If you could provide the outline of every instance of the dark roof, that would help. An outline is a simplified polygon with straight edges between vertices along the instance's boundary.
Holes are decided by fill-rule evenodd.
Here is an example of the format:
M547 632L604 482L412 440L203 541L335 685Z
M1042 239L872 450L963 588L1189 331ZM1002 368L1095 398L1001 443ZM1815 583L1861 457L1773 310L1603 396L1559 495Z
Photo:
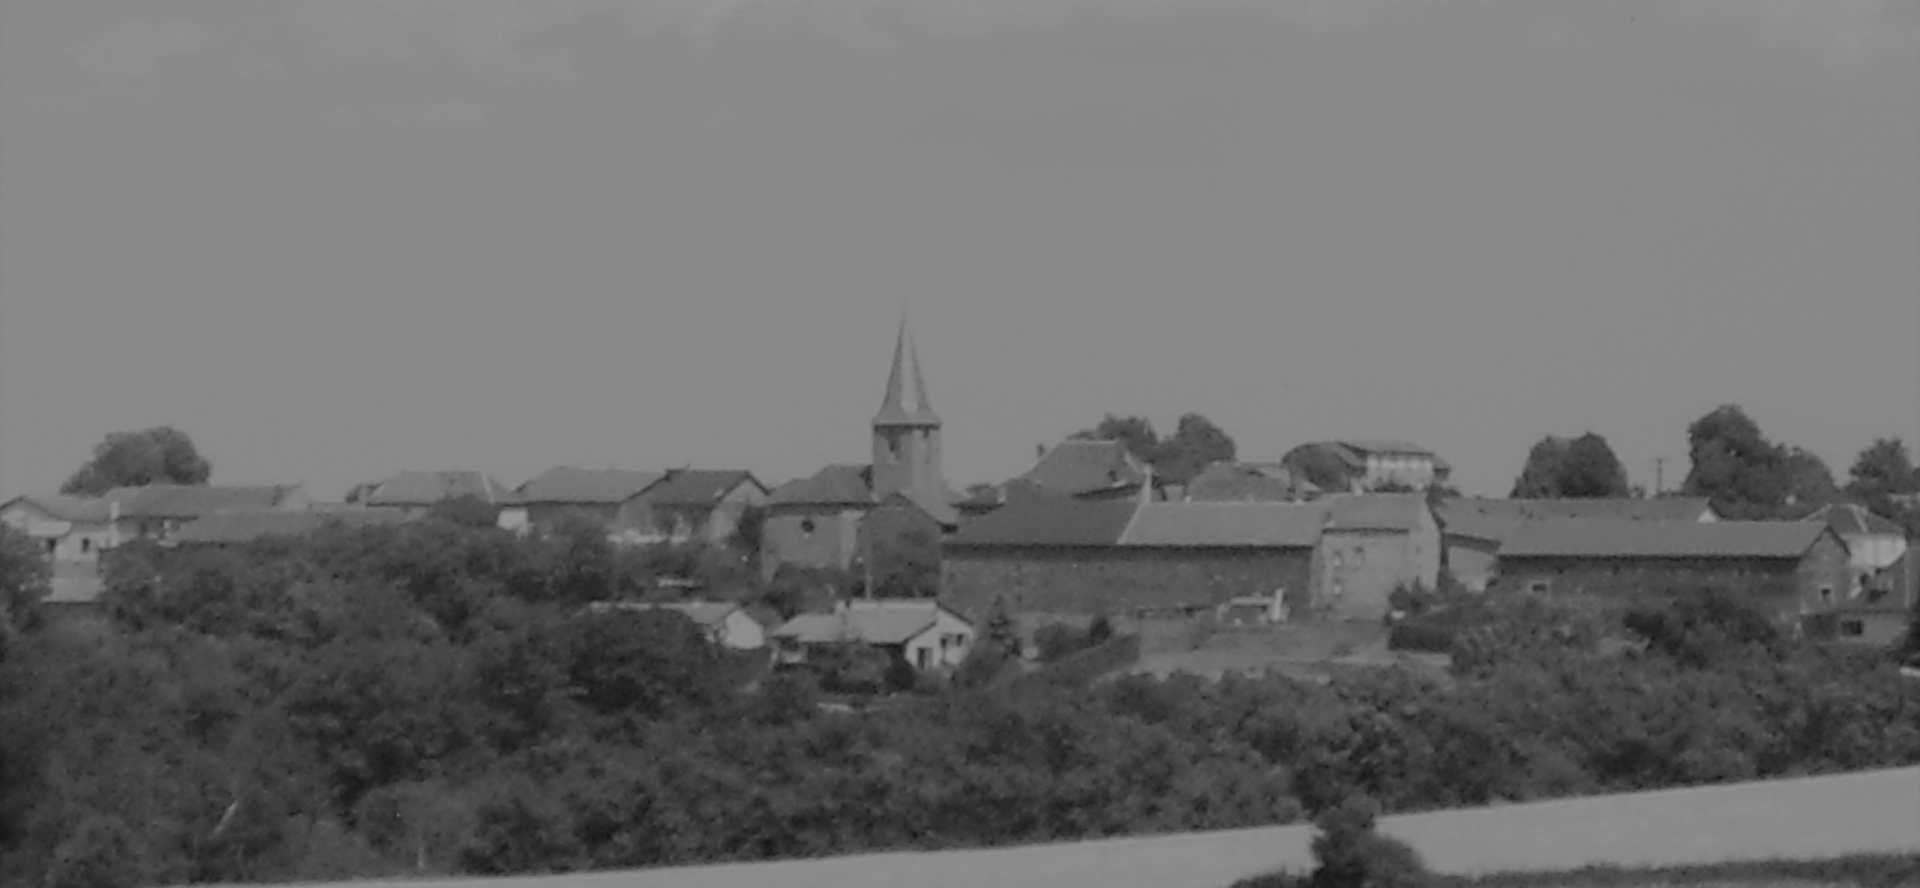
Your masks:
M388 526L405 522L405 513L390 508L337 509L323 512L277 510L225 512L206 515L182 525L173 536L173 541L182 544L225 544L242 543L273 536L300 536L333 524L352 527Z
M194 518L219 512L275 509L290 495L298 490L298 485L252 486L245 487L201 485L149 485L135 488L122 488L109 492L108 497L121 501L120 514L125 518L181 519Z
M1323 503L1252 502L1150 502L1140 507L1119 542L1125 546L1197 547L1311 547L1317 543L1331 508Z
M1807 516L1807 520L1827 522L1838 533L1845 535L1885 535L1906 537L1905 529L1860 505L1851 503L1841 503L1824 506Z
M1329 530L1413 532L1421 525L1421 513L1429 508L1425 496L1417 494L1345 494L1330 497L1324 501L1331 509L1328 525Z
M870 467L857 465L830 465L808 478L790 482L779 487L768 498L768 505L871 505L873 501L870 480Z
M1580 519L1668 522L1698 522L1712 511L1707 498L1686 497L1566 499L1501 499L1470 497L1454 497L1442 501L1435 511L1447 534L1499 542L1526 524L1538 521Z
M1500 548L1499 558L1551 557L1626 558L1800 558L1828 528L1819 522L1726 521L1709 523L1584 519L1566 519L1529 523L1511 533Z
M1127 450L1123 442L1107 440L1066 440L1048 451L1020 479L1052 491L1075 495L1111 490L1117 487L1138 487L1147 477L1146 467Z
M1215 462L1185 484L1183 493L1185 500L1202 502L1247 501L1290 501L1318 491L1316 487L1302 478L1296 478L1285 466L1243 463Z
M1383 439L1346 439L1332 442L1362 455L1370 454L1393 455L1434 456L1433 452L1422 446L1405 440Z
M918 509L945 527L955 527L959 522L959 511L952 502L955 496L950 493L944 495L911 488L897 492L894 496Z
M489 503L502 504L514 501L514 496L498 482L476 471L403 471L382 482L365 497L364 504L371 506L427 506L471 496Z
M570 467L555 467L524 483L515 491L521 504L617 504L626 502L654 485L664 477L663 473L634 471L619 469L586 469Z
M1131 502L1084 502L1059 494L1029 490L1010 494L1007 505L972 520L944 543L948 548L981 547L1064 547L1117 545L1133 514L1136 505Z
M5 503L0 503L0 507L17 503L25 503L57 520L73 523L103 523L109 520L109 500L99 498L44 494L21 495Z
M940 425L940 420L933 410L927 395L925 382L904 315L901 321L883 403L872 421L873 426L906 426L927 427Z
M667 506L712 506L742 484L750 483L765 490L749 471L741 470L711 470L679 469L670 471L660 482L646 491L645 498L649 503Z

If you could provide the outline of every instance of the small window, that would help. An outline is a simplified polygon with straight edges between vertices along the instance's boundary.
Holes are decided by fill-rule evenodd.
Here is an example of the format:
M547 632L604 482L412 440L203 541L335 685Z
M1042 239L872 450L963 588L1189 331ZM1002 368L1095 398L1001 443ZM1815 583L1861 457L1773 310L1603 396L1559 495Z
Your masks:
M1840 624L1840 633L1842 636L1857 637L1864 634L1864 621L1857 619L1844 620Z
M800 529L803 534L811 535L816 528L815 521L811 518L805 518L800 523Z
M82 538L81 543L81 552L84 554L91 553L92 549L92 540L89 538Z
M1819 595L1820 601L1824 604L1831 603L1833 596L1834 590L1832 586L1821 586L1819 589Z
M44 541L44 547L47 553L50 555L55 554L57 546L57 540L53 539L48 539Z
M1534 580L1528 584L1528 590L1531 594L1540 595L1545 595L1549 593L1551 588L1550 582L1545 580Z

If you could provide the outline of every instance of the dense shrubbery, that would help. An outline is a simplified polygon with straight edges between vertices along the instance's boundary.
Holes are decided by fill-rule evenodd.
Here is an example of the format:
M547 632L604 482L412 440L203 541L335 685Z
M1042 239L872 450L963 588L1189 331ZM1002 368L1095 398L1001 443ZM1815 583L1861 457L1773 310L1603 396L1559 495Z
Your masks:
M1598 618L1531 603L1486 603L1451 686L1393 670L1348 674L1325 686L1268 678L1125 677L1087 688L992 680L1002 669L987 663L943 690L856 715L822 711L816 679L762 669L706 646L690 623L670 612L580 614L579 601L646 588L644 558L564 537L528 540L440 518L395 529L339 530L227 552L128 551L113 567L108 597L120 631L94 636L55 624L14 633L0 665L0 880L95 885L447 872L529 872L835 853L874 848L972 845L1285 822L1364 794L1391 811L1920 762L1920 693L1884 660L1798 647L1709 604L1636 619L1650 640L1645 654L1608 655L1594 643ZM1005 661L1017 640L990 625L983 648Z

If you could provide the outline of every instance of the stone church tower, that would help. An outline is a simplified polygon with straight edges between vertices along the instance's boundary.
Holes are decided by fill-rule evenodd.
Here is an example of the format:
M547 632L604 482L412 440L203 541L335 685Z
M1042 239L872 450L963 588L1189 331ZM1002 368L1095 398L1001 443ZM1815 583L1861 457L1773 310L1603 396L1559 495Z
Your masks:
M947 496L941 465L941 421L931 407L910 332L904 315L901 321L883 403L872 421L871 483L874 500L882 501L896 493L906 494L918 501L944 503Z

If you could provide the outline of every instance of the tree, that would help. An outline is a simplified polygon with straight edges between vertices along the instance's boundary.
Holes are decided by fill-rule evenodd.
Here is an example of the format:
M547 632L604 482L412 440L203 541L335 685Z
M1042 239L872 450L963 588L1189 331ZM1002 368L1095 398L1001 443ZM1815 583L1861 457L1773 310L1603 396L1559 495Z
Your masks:
M40 548L32 538L8 525L0 524L0 659L5 655L5 634L13 630L28 628L32 623L39 604L49 592L50 567Z
M1739 405L1725 404L1690 424L1688 431L1691 467L1682 487L1687 495L1708 497L1717 514L1733 519L1766 519L1780 516L1787 508L1789 491L1787 453L1762 435L1758 426Z
M143 430L111 433L95 447L92 459L75 472L61 487L62 494L81 496L98 496L117 487L140 486L165 483L198 485L207 483L211 473L211 464L199 455L191 439L184 433L170 426L161 426Z
M1793 447L1784 450L1782 457L1782 483L1786 490L1787 503L1803 510L1807 507L1835 502L1840 496L1840 490L1831 471L1820 457L1801 448Z
M1849 480L1845 489L1847 495L1876 513L1902 524L1910 536L1920 536L1920 508L1910 499L1903 501L1895 498L1920 493L1920 470L1915 467L1903 441L1897 437L1877 440L1859 454L1849 471Z
M1289 452L1283 461L1290 470L1308 482L1325 491L1345 491L1350 483L1348 466L1332 448L1322 444L1314 443L1302 445Z
M1156 449L1154 465L1156 473L1172 483L1185 483L1201 473L1208 466L1216 462L1232 462L1237 456L1236 444L1226 432L1205 417L1197 413L1187 413L1180 417L1175 434L1161 443Z
M1608 498L1627 497L1631 492L1625 470L1605 438L1592 431L1573 439L1548 436L1535 444L1511 494L1515 499Z

